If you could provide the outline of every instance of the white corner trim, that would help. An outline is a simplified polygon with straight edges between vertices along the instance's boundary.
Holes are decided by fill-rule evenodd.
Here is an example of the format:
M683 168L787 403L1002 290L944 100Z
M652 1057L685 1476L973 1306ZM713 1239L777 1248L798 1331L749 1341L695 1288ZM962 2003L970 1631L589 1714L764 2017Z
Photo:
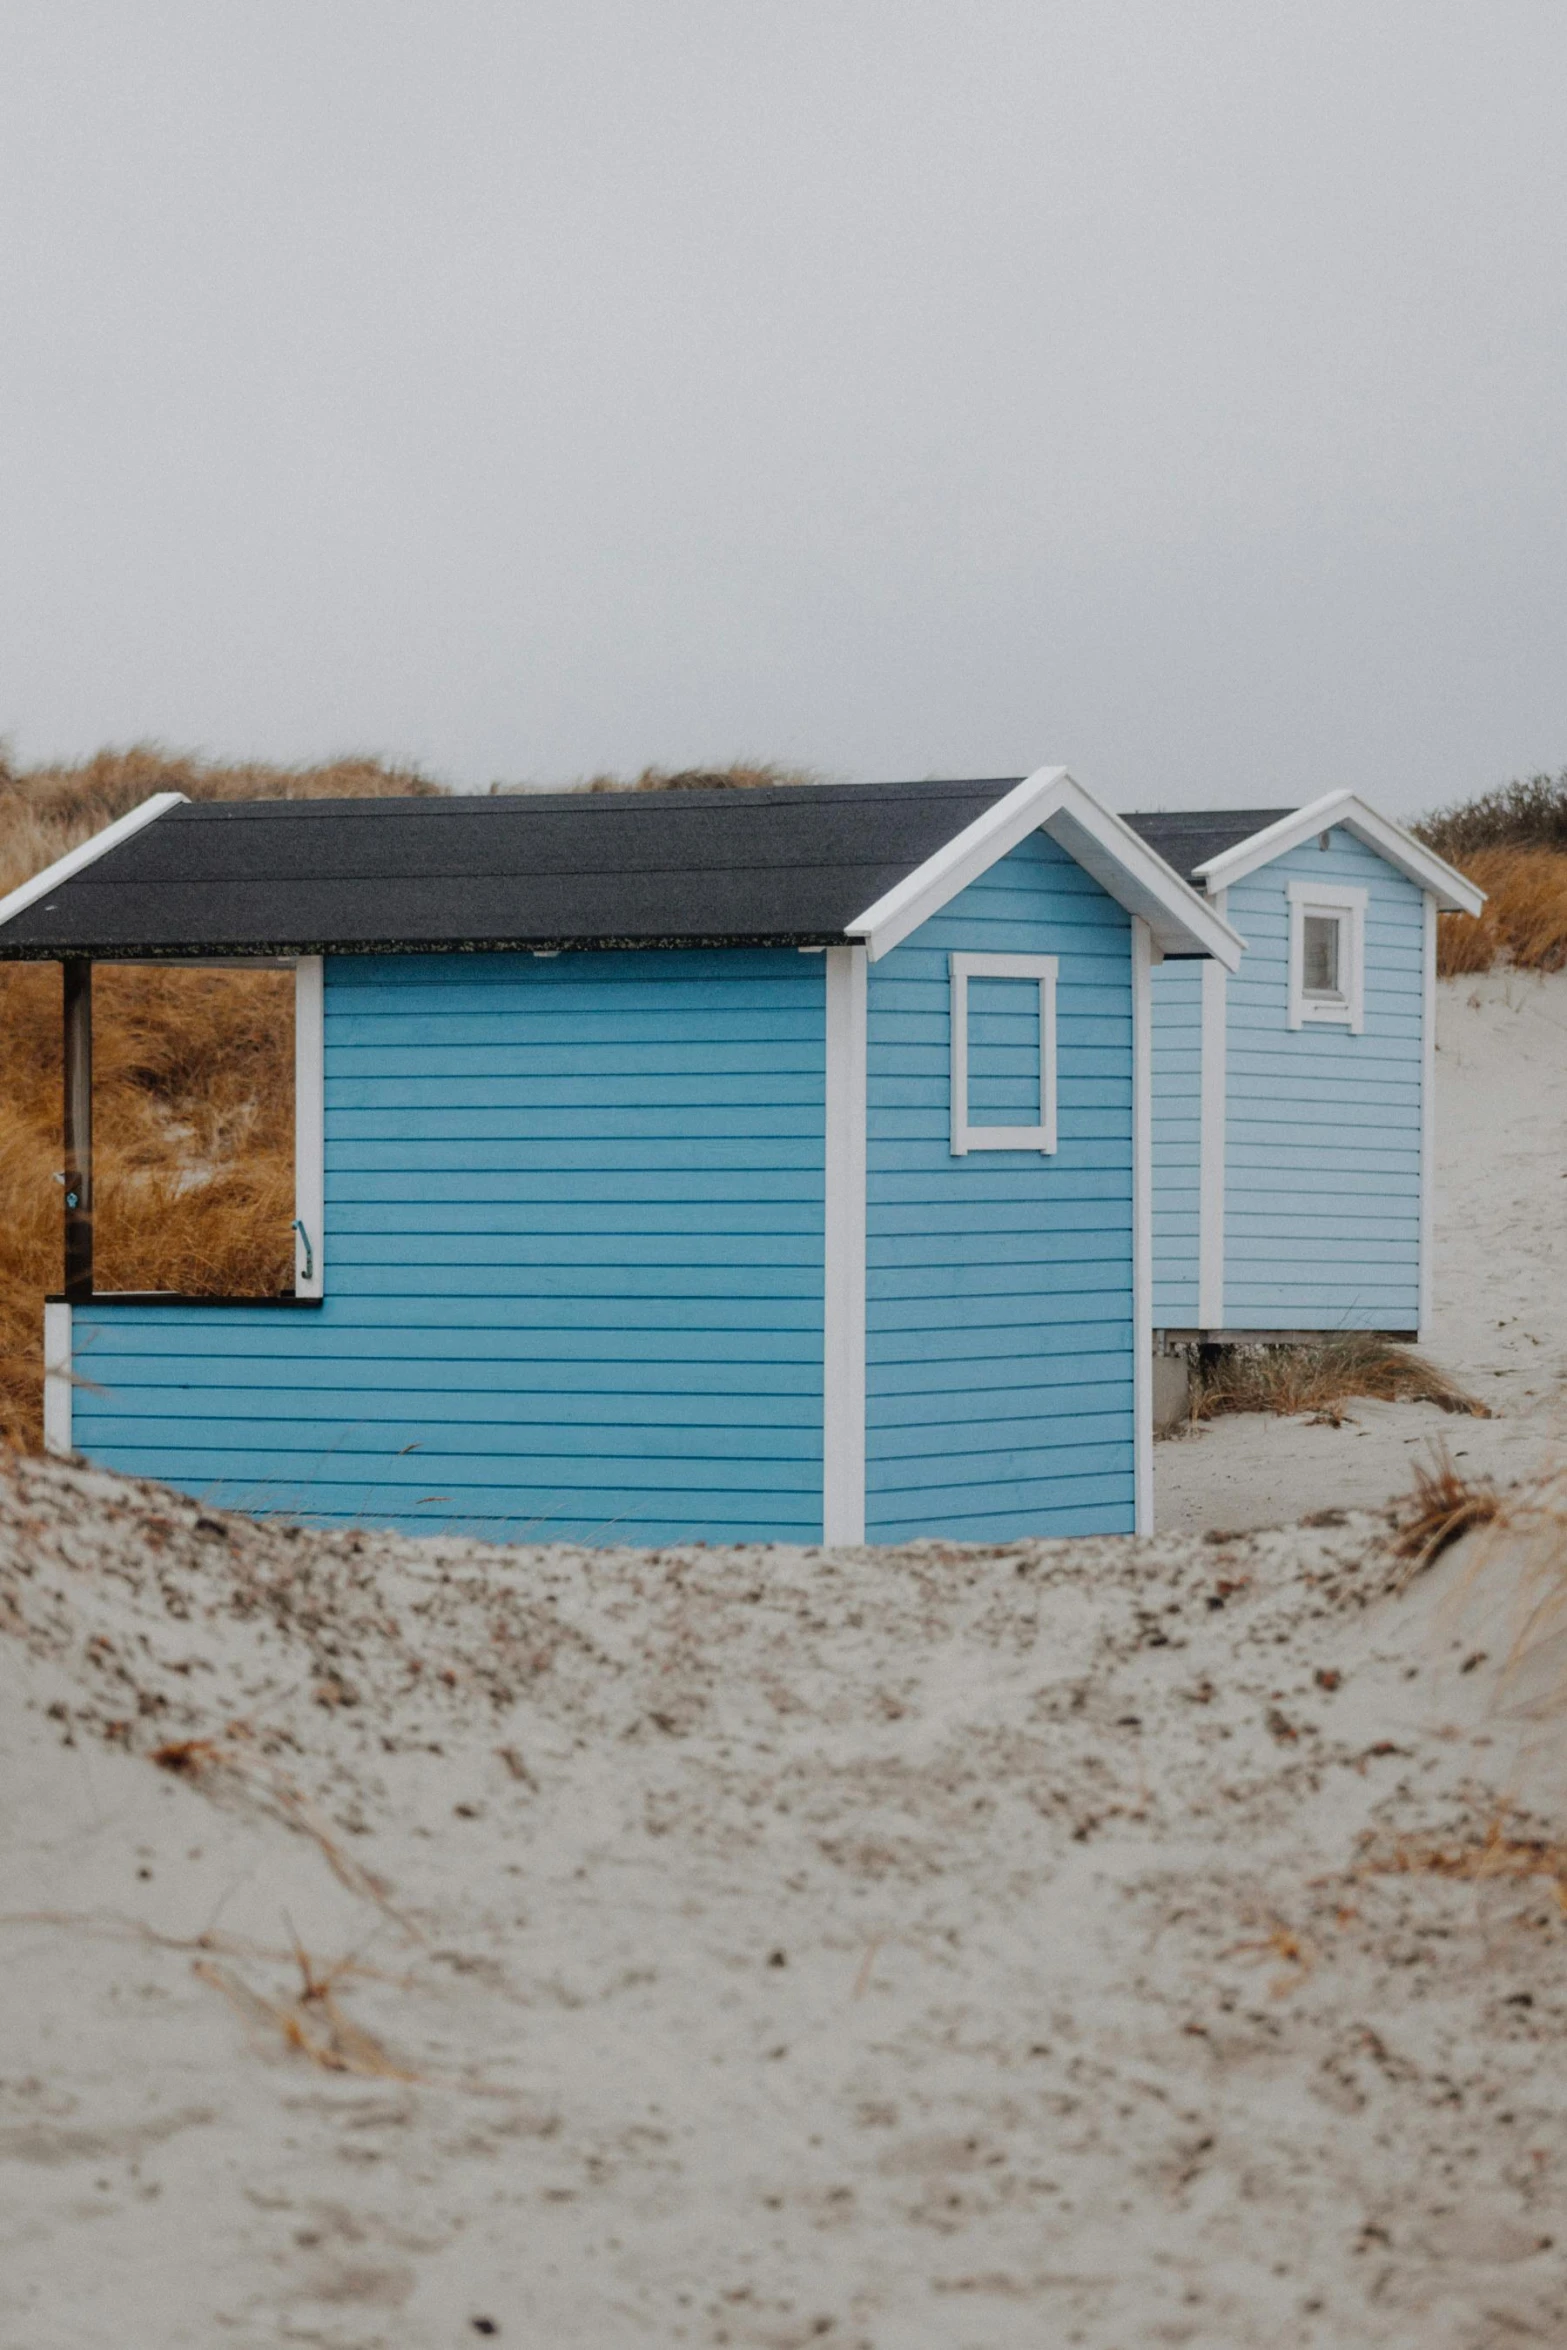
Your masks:
M1314 1025L1347 1026L1354 1035L1364 1033L1365 929L1368 892L1364 887L1291 881L1287 886L1289 910L1287 1027L1292 1030ZM1347 975L1341 971L1341 995L1335 999L1313 999L1304 991L1304 918L1312 913L1340 917L1348 964Z
M44 1306L44 1363L43 1438L46 1453L67 1459L73 1454L73 1360L72 1307L67 1303L49 1302Z
M1056 1009L1058 958L1052 955L953 953L949 957L950 1019L950 1150L955 1157L977 1150L1032 1150L1051 1155L1057 1150ZM1033 982L1038 990L1040 1121L1034 1126L979 1126L969 1122L968 983L973 977Z
M1437 919L1439 908L1434 893L1426 892L1423 911L1422 1060L1420 1107L1420 1147L1418 1256L1417 1335L1423 1342L1428 1335L1433 1303L1434 1268L1436 1027L1437 1005Z
M185 802L187 795L177 792L157 793L43 869L0 899L0 926L14 917L177 805Z
M1486 896L1460 871L1350 791L1336 791L1315 800L1199 866L1196 870L1212 892L1229 887L1316 835L1340 825L1417 884L1434 895L1441 910L1479 913Z
M1198 1325L1205 1330L1222 1329L1224 1320L1226 1209L1227 1017L1228 973L1211 958L1201 966L1200 1039L1200 1099L1198 1274ZM1224 912L1221 891L1219 909Z
M1230 968L1237 968L1244 944L1199 893L1189 887L1123 820L1082 788L1064 769L1052 766L1027 777L845 927L845 936L863 940L870 960L878 960L1037 829L1045 829L1118 903L1151 923L1155 944L1164 952L1214 954Z
M295 1295L317 1299L324 1295L324 978L321 956L299 957L295 965Z
M1149 927L1136 917L1131 923L1131 960L1133 1024L1132 1183L1134 1406L1134 1532L1150 1536L1155 1530L1153 1462L1153 1338L1152 1315L1153 1271L1152 1208L1152 960Z
M858 1545L865 1539L867 1132L867 954L861 946L830 947L826 955L826 1040L823 1449L823 1541L828 1545Z

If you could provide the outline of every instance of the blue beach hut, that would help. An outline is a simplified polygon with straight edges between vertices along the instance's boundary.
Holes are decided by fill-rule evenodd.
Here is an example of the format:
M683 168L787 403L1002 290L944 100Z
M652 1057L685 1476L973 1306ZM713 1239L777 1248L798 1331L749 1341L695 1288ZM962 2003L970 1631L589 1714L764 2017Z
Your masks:
M1060 768L1012 780L647 794L193 804L162 795L0 903L0 959L60 959L66 976L66 1289L48 1308L46 1420L50 1446L233 1505L331 1522L597 1542L898 1540L1129 1531L1151 1524L1150 971L1164 953L1239 962L1240 943L1218 910ZM92 1280L90 979L96 961L287 960L296 967L296 1277L288 1295L260 1299L101 1294Z
M1340 790L1301 808L1134 814L1126 820L1240 932L1247 944L1239 969L1172 958L1153 977L1154 1326L1165 1340L1299 1338L1326 1331L1373 1331L1408 1340L1424 1332L1431 1306L1436 932L1439 911L1478 912L1484 897L1463 875L1355 795Z

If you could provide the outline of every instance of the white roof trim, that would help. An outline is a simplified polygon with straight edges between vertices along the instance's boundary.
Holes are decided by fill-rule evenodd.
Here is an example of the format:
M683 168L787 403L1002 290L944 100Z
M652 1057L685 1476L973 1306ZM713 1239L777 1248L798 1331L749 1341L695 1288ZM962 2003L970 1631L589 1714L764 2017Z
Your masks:
M184 802L188 796L180 792L157 793L52 863L0 899L0 925L4 924L175 806Z
M1330 793L1285 817L1196 868L1210 893L1231 886L1317 834L1340 825L1430 894L1442 910L1478 914L1486 897L1466 876L1348 790Z
M1186 884L1119 816L1105 807L1060 767L1037 769L847 926L845 935L863 939L871 962L887 953L1032 832L1043 829L1126 910L1148 922L1155 946L1164 954L1212 956L1233 972L1239 965L1245 943L1206 899Z

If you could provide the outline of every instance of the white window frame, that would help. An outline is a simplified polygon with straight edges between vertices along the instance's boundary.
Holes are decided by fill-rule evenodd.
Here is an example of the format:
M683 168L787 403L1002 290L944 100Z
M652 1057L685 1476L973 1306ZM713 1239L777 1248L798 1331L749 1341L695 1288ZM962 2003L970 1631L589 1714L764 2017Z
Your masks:
M1288 885L1289 915L1289 980L1287 1025L1291 1031L1318 1024L1345 1026L1356 1035L1364 1030L1364 944L1367 892L1365 888L1292 880ZM1340 923L1340 994L1332 999L1309 996L1304 988L1304 929L1307 916L1335 917Z
M1058 958L1052 955L954 953L949 956L950 1014L950 1098L951 1152L955 1157L982 1150L1032 1150L1048 1155L1057 1150L1057 1102L1056 1001ZM968 982L973 978L1034 981L1039 989L1041 1121L1033 1127L973 1125L968 1116Z

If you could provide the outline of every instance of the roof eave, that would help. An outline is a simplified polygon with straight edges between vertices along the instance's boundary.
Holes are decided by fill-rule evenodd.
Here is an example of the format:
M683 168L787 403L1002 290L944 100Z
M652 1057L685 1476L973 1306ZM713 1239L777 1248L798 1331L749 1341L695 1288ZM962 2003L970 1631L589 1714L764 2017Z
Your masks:
M886 954L1031 833L1043 829L1124 908L1147 922L1160 954L1211 957L1231 971L1238 969L1245 943L1205 897L1185 882L1124 820L1085 790L1063 767L1037 769L845 927L845 936L863 942L871 962Z
M0 928L59 886L187 799L182 792L158 792L41 870L0 899ZM28 957L23 959L58 959L52 956L47 958Z
M1465 875L1350 791L1340 790L1324 796L1195 868L1210 895L1230 887L1316 835L1340 825L1434 897L1440 910L1479 914L1486 897Z

